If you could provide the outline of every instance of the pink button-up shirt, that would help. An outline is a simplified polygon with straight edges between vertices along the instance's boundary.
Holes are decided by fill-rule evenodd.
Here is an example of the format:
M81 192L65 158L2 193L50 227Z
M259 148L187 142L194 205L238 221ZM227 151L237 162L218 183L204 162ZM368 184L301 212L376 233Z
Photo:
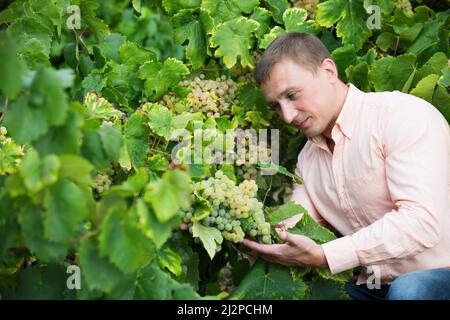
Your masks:
M350 83L345 102L332 131L332 138L335 144L333 154L322 137L310 138L299 154L296 172L303 180L303 185L295 185L292 200L304 206L317 222L333 227L344 236L322 245L330 270L334 274L359 266L367 267L358 278L358 284L378 278L381 283L391 283L398 275L417 270L450 266L450 132L448 123L438 110L426 101L411 95L396 92L363 93Z

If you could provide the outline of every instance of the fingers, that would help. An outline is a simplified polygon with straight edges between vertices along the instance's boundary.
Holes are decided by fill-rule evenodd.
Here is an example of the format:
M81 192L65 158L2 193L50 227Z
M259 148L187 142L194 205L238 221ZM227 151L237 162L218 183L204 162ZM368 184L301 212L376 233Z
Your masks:
M284 242L290 243L294 243L293 238L292 240L292 235L288 232L286 230L283 226L281 227L276 227L275 230L277 233L280 239Z
M271 245L261 244L254 241L252 241L248 239L244 239L242 243L242 244L255 251L262 254L271 255L275 254L277 250L277 245Z

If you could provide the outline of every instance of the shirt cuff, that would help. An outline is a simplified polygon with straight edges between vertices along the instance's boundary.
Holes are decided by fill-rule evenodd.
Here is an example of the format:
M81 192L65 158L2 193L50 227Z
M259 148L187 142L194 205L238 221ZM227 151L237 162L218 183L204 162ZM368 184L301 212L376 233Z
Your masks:
M336 274L356 267L360 265L358 257L351 238L350 236L347 236L325 243L321 245L324 251L329 268L332 274Z

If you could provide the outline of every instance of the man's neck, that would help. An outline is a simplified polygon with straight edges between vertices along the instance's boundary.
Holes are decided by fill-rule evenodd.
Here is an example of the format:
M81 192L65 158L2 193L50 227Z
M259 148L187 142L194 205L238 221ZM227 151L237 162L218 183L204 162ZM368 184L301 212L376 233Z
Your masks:
M334 115L327 128L324 132L323 135L327 140L332 140L332 136L331 134L333 129L345 102L349 90L349 86L340 81L339 81L336 88L335 95L335 106L334 111L335 109Z

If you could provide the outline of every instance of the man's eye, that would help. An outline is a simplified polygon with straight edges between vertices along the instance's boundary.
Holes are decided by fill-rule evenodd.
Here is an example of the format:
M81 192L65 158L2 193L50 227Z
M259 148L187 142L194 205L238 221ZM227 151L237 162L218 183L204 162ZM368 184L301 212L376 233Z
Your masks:
M295 93L290 93L287 95L288 99L292 100L295 99L297 94L294 92Z

